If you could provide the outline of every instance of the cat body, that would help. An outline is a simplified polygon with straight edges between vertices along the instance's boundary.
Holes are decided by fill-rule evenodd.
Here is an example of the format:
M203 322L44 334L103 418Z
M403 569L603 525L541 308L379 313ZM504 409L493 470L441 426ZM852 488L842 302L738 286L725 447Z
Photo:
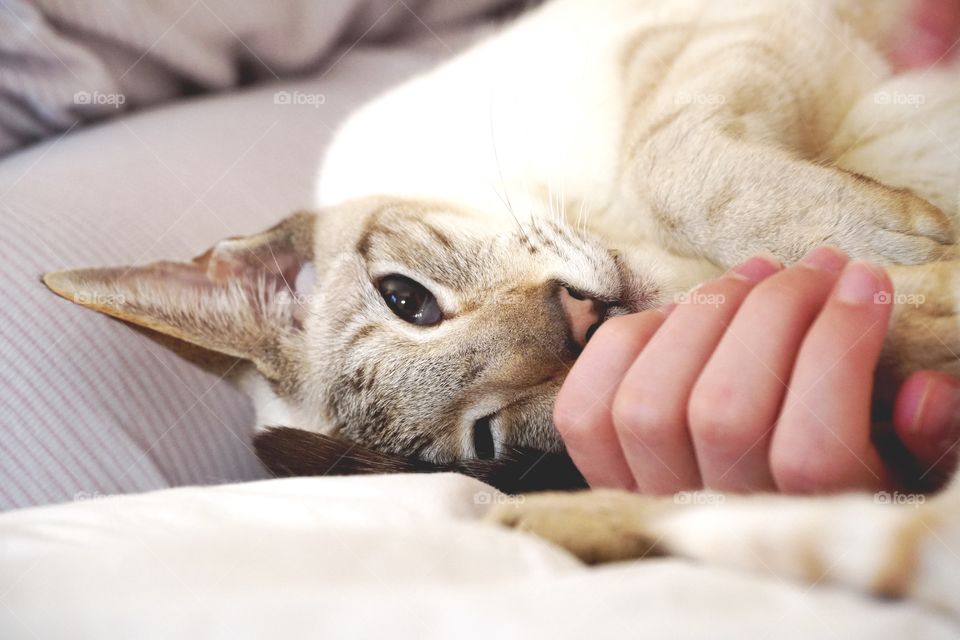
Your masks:
M45 275L47 285L62 296L208 351L239 359L238 378L256 402L260 426L283 424L434 462L502 456L511 447L563 451L550 414L560 384L594 328L611 317L655 307L761 250L790 263L814 246L829 244L888 266L899 293L925 298L925 305L897 304L879 372L891 385L921 367L960 374L960 330L954 237L960 157L947 143L960 138L960 87L952 70L893 76L880 47L907 7L903 0L709 0L554 0L530 12L439 68L387 93L351 116L331 146L318 183L319 211L295 214L261 235L224 240L191 262L164 262L135 267L83 269ZM716 506L678 505L669 499L602 493L542 496L491 514L496 520L538 532L591 561L639 557L653 549L746 567L766 562L775 573L816 581L825 576L858 588L920 597L939 605L955 559L935 549L938 536L960 543L953 488L920 509L871 503L869 497L731 499Z

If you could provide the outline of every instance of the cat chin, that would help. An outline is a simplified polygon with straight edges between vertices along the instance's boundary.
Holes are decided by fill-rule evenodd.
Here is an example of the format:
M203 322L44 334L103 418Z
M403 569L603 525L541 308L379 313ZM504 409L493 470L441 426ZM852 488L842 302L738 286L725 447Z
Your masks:
M503 455L493 460L467 459L444 463L437 463L371 449L350 440L287 427L269 427L254 437L254 446L258 457L267 469L277 477L298 476L358 475L389 473L431 473L454 472L478 479L505 493L512 494L548 490L572 490L588 488L585 480L565 453L556 453L527 448L509 447Z

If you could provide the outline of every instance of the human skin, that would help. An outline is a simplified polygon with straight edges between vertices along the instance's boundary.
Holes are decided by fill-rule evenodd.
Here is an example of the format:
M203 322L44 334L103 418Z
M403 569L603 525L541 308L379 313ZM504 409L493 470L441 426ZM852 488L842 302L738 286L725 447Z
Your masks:
M554 419L574 461L592 486L622 488L655 494L702 488L742 492L761 491L815 493L857 489L904 489L903 458L890 459L876 445L879 426L870 422L874 375L892 307L877 301L894 292L884 269L865 262L852 262L837 249L822 247L811 251L799 264L784 269L771 257L757 256L698 288L679 304L610 320L599 328L572 369L558 397ZM960 381L938 372L920 371L908 378L896 393L890 429L911 459L907 465L928 480L945 476L953 462L952 448L960 434Z
M960 35L960 0L921 0L914 3L911 12L911 19L905 29L896 35L890 46L890 57L895 69L901 71L916 68L922 68L952 62L958 49L958 35Z
M627 488L647 493L666 493L699 487L735 491L831 492L857 488L928 488L949 475L956 461L955 446L960 438L960 380L932 371L916 372L901 385L893 401L892 425L871 424L873 376L891 310L890 305L873 304L873 294L893 292L889 277L877 266L853 262L835 250L820 247L799 264L788 269L759 256L699 289L699 294L683 304L612 320L601 327L576 363L557 399L554 420L574 461L592 486ZM904 27L889 44L889 58L896 72L951 63L960 49L960 0L916 0ZM894 442L894 457L879 441Z

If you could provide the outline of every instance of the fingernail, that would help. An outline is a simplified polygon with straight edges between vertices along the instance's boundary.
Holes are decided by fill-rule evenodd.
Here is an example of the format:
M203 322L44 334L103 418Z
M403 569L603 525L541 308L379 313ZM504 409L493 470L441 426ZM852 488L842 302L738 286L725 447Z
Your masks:
M960 383L943 376L931 376L923 391L918 409L912 426L915 433L922 433L926 441L947 446L952 445L960 430Z
M759 282L779 271L782 267L780 263L772 256L764 255L757 255L738 265L732 268L728 273L742 278L752 282Z
M881 290L881 282L872 265L862 262L853 262L848 265L841 276L834 294L837 300L851 304L857 305L883 300L877 300L885 295Z
M835 273L840 272L848 261L846 254L832 247L825 246L813 249L804 256L799 263L804 266L819 270Z

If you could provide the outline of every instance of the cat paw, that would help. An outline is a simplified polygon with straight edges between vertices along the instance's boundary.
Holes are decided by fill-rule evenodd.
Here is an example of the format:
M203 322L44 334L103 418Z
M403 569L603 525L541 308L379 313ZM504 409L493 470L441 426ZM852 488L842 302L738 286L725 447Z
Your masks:
M907 191L889 190L882 204L858 223L856 216L849 220L849 227L838 244L856 258L865 259L885 264L917 265L942 260L952 255L955 249L956 234L950 218L940 209Z
M898 384L913 372L928 369L937 370L955 376L960 375L960 285L960 260L947 260L918 266L896 266L888 268L894 285L894 294L881 301L896 304L891 325L888 331L883 360L884 367L896 373L893 383Z
M664 506L661 500L618 491L583 491L563 493L543 493L524 495L507 504L494 505L486 514L486 520L521 531L532 533L565 549L587 564L594 564L641 558L659 554L656 547L658 539L651 531L649 526L654 517L663 510Z

